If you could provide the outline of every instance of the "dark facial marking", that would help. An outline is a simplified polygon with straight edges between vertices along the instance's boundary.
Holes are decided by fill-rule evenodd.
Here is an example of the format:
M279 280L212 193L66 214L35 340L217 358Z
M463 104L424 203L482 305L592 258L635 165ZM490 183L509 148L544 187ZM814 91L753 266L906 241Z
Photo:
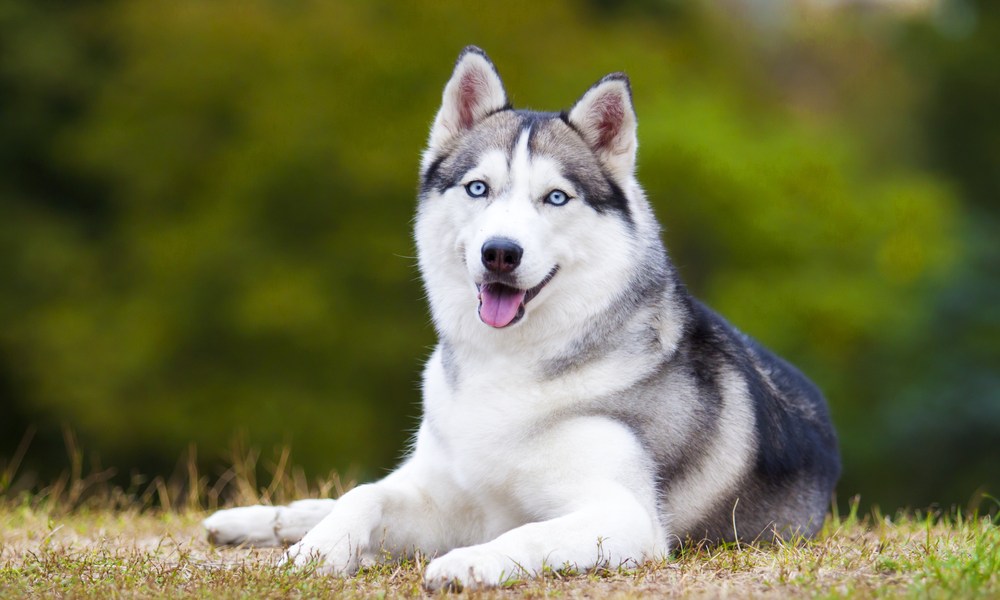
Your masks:
M551 156L562 168L562 175L571 182L582 195L585 202L600 213L617 212L630 224L633 222L627 199L620 185L607 172L577 130L571 125L564 113L532 113L532 127L528 150L534 154Z
M437 183L439 182L439 172L442 162L448 158L449 154L441 154L435 158L421 177L421 184L420 191L421 195L425 194L428 191Z
M479 163L483 154L492 150L500 150L505 151L516 138L520 122L509 108L501 108L484 118L467 133L445 148L441 152L431 163L421 178L420 193L422 198L433 190L441 193L459 184L464 176Z
M422 177L420 192L423 197L432 190L441 193L458 184L468 171L475 167L484 152L498 148L512 157L522 132L528 131L528 148L530 155L546 155L554 159L562 168L562 174L581 193L585 203L601 214L618 213L630 226L634 224L626 196L618 182L608 174L578 131L570 124L565 112L557 113L516 110L504 106L484 119L432 162Z

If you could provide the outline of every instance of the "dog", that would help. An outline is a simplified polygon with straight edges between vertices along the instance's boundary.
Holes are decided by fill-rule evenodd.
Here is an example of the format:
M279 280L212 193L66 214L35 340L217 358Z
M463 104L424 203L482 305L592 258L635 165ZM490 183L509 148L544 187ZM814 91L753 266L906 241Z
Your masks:
M617 568L663 558L685 540L718 542L786 539L814 536L822 526L840 470L838 445L823 395L801 372L741 333L687 292L661 241L661 229L635 177L637 125L628 77L618 72L598 80L568 111L547 113L512 109L495 66L482 50L469 46L460 55L444 91L422 160L415 234L418 260L439 341L423 372L423 417L409 456L381 481L354 488L337 500L304 500L284 507L258 506L221 510L204 521L211 540L218 544L291 545L285 556L296 565L317 564L329 573L350 574L367 565L418 553L431 558L423 577L427 589L490 587L549 569Z

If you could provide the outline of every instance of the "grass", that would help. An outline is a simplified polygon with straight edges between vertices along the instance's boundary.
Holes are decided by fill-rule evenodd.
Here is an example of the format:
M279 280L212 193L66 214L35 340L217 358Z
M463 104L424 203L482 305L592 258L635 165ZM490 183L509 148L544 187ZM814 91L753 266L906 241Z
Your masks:
M897 518L831 518L817 540L800 544L762 546L694 547L683 550L671 560L627 571L603 571L574 575L555 573L513 584L502 590L469 594L484 597L606 597L635 598L656 596L717 597L721 596L756 597L818 596L823 597L995 597L1000 595L1000 532L992 520L910 515ZM420 560L384 565L345 579L277 566L280 550L217 548L208 544L200 527L201 511L122 510L82 509L55 515L27 504L0 507L0 595L12 597L117 597L121 596L217 598L242 597L422 597Z
M238 504L342 492L343 487L335 477L309 486L289 465L287 450L269 463L270 482L257 486L257 453L241 453L231 469L211 486L194 468L193 452L183 469L187 477L134 482L126 489L114 488L102 476L83 476L82 462L74 459L68 475L46 488L12 494L10 463L0 472L0 597L188 597L192 598L379 597L424 597L420 577L425 563L420 559L374 567L346 580L278 565L281 551L212 547L198 524L223 495ZM594 597L641 598L652 596L714 597L904 597L935 598L1000 597L1000 530L995 519L953 513L904 513L891 518L875 513L860 518L856 509L845 515L831 515L817 539L806 542L770 545L691 546L680 551L672 559L631 570L606 570L576 574L552 572L495 590L456 595L490 598Z

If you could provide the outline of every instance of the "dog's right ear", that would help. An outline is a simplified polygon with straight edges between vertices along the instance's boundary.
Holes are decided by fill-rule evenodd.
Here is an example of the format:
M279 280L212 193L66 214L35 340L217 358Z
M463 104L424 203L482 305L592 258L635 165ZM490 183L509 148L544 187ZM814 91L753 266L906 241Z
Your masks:
M501 80L493 64L483 50L474 46L467 46L459 56L451 78L444 89L442 103L431 130L427 151L427 155L434 155L451 141L470 129L485 117L508 106L507 97Z

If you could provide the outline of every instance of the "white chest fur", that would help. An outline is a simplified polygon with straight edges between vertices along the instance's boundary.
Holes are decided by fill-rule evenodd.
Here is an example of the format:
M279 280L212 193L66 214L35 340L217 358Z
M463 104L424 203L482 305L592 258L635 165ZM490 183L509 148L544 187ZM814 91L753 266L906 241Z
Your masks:
M548 519L565 510L566 506L591 495L590 481L601 479L618 481L644 497L650 514L655 514L655 497L648 462L632 432L610 419L583 414L575 415L568 408L609 390L580 384L580 373L574 376L575 385L567 386L556 380L541 383L529 367L502 357L480 363L477 371L449 380L439 348L427 365L424 383L424 417L413 458L416 467L439 482L450 502L461 498L463 516L475 525L470 533L485 540L501 532L525 523ZM600 379L608 365L599 363L589 370L595 379Z

